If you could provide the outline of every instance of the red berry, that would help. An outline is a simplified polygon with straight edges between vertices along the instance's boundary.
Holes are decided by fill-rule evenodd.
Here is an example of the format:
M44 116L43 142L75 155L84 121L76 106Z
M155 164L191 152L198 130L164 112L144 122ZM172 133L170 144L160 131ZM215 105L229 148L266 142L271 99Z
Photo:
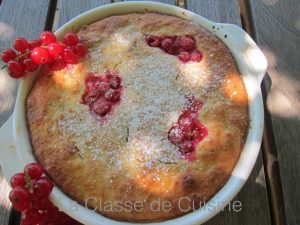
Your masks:
M96 74L98 73L88 73L85 78L85 83L87 87L92 87L94 83L95 83L101 78Z
M26 71L27 71L31 72L36 70L38 67L39 66L30 59L25 59L23 62L25 66Z
M200 62L203 57L202 53L197 51L195 51L191 53L191 61Z
M101 116L104 116L110 111L111 107L111 103L109 103L109 102L105 100L100 98L101 99L96 100L92 107L93 107L93 111L97 114Z
M49 45L51 43L56 42L56 38L54 34L52 32L48 31L45 31L41 33L40 36L40 42L45 45Z
M53 70L60 70L65 68L66 66L66 64L61 54L57 56L54 60L54 62L50 65L50 69Z
M161 48L168 53L169 53L172 48L173 41L172 38L168 37L167 37L163 39L161 43Z
M93 86L97 91L99 95L99 96L103 96L109 89L109 84L108 84L105 82L100 82L102 81L98 82L98 81L94 83Z
M175 126L171 128L169 132L168 137L171 143L176 145L181 143L185 137L184 138L184 134L181 128L177 126Z
M39 178L40 178L44 171L41 165L37 163L30 163L26 165L24 169L24 173L26 174L26 172L29 176L31 180L35 180Z
M192 141L186 141L179 145L180 147L180 151L185 154L191 153L194 149L194 147Z
M80 43L77 43L74 47L74 52L76 56L80 57L84 57L86 55L87 51L87 49L84 44Z
M95 102L98 97L99 93L99 91L95 89L87 89L82 96L82 100L83 104L90 104L94 102Z
M121 95L120 91L111 89L109 89L105 94L105 98L108 100L112 102L115 102L119 100L121 96Z
M32 200L32 207L40 210L47 210L53 207L53 204L52 203L48 198L40 199L36 197L35 196Z
M29 50L33 50L35 47L39 47L41 44L39 40L32 40L28 42L29 46Z
M113 76L109 78L109 84L112 89L116 89L120 87L121 83L121 78L119 76L115 75L113 75Z
M21 62L18 62L14 60L10 60L8 63L8 71L10 76L14 78L19 78L24 76L25 74L25 70Z
M10 182L11 186L14 188L19 186L24 187L25 187L26 183L25 177L24 173L19 173L15 174L15 175L11 177Z
M183 62L188 62L189 61L191 57L189 53L184 51L185 52L181 52L178 56L179 59Z
M54 43L49 44L47 47L49 54L52 58L54 58L58 56L63 50L62 44L61 46L59 43L54 42Z
M178 123L181 128L184 132L191 132L194 128L194 123L192 118L186 117L182 117L184 118L179 118L179 119Z
M72 46L76 45L79 41L79 39L77 35L73 33L67 33L64 37L63 43L64 43L69 46Z
M34 63L39 64L44 64L48 63L49 59L49 54L47 50L40 47L36 47L32 50L31 54L31 58Z
M38 224L42 222L42 215L39 211L38 209L32 208L22 213L21 220L21 225L34 225Z
M160 47L161 42L159 38L154 36L147 36L146 40L147 38L147 44L148 42L149 46L154 47Z
M24 211L30 208L30 195L26 188L24 187L16 187L12 189L9 194L9 198L12 204L14 209L18 211Z
M65 48L63 51L63 58L65 62L70 64L74 64L78 61L77 60L76 56L73 50L69 48Z
M13 47L18 51L23 53L24 52L28 49L29 45L26 39L22 37L20 37L16 39L15 40L13 44Z
M195 45L196 43L194 39L193 38L193 37L185 35L185 36L180 37L180 39L179 46L181 50L186 51L191 51L191 50L195 49L196 46Z
M47 177L40 177L39 179L34 182L33 186L33 190L34 194L37 198L42 199L47 198L50 194L53 188L53 184L51 180Z
M17 54L14 50L10 49L6 49L2 52L1 56L2 60L6 63L7 63L11 60L14 60L17 56Z

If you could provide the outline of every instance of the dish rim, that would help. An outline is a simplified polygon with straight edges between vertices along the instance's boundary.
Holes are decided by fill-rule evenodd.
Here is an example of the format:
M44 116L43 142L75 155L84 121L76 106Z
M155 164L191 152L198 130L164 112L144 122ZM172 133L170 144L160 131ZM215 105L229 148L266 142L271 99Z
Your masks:
M136 12L157 12L176 16L181 18L190 20L202 26L220 38L227 46L233 55L240 71L242 75L249 99L249 130L245 144L238 161L229 179L224 185L206 204L212 204L216 209L212 211L207 211L204 207L179 217L161 222L141 223L141 224L170 225L176 223L190 225L202 223L206 221L215 215L233 199L242 187L249 176L256 161L259 151L262 138L264 117L262 98L260 87L260 83L266 71L267 62L263 54L248 34L236 25L212 22L196 14L184 9L174 6L166 4L154 2L141 1L133 2L123 2L110 4L98 7L87 11L77 16L58 29L55 33L58 39L62 38L63 34L73 29L76 30L83 25L108 17L110 15L126 14ZM26 124L25 107L25 102L38 71L22 80L19 88L14 112L10 119L6 122L0 130L0 145L4 146L0 154L1 165L8 180L15 173L19 172L27 163L35 161L31 148L30 140ZM86 208L75 202L56 187L52 191L50 198L60 209L64 211L72 217L85 224L110 224L114 225L135 224L139 224L130 222L113 220ZM78 205L79 211L74 212L69 210L70 203Z

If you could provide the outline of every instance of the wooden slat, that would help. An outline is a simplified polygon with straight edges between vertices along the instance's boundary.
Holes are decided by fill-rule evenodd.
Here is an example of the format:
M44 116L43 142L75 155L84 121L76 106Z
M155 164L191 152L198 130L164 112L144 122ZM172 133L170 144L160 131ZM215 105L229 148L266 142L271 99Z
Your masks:
M55 18L55 23L53 29L54 30L55 30L59 27L73 18L78 15L88 10L102 5L111 3L111 1L109 0L95 0L91 1L83 0L71 0L73 1L65 0L58 0L57 7L57 12Z
M242 210L238 213L228 210L228 208L206 223L207 225L230 224L245 224L243 225L271 224L268 205L268 202L262 158L261 154L260 154L256 163L255 167L245 185L241 191L233 201L240 201L242 204ZM187 9L214 21L220 22L231 23L241 25L239 6L237 1L233 0L188 0L186 5Z
M299 1L286 0L284 1L275 1L267 0L263 1L255 0L249 2L252 17L253 31L258 43L262 48L269 62L268 71L269 78L265 82L267 92L267 109L271 116L270 120L274 135L275 149L270 149L266 156L268 160L268 170L272 176L279 165L279 171L282 188L283 198L283 202L277 201L275 210L279 212L283 211L284 215L275 218L274 224L284 224L283 218L287 220L286 224L300 224L300 216L299 212L300 206L300 192L299 194L300 186L299 180L300 174L300 156L299 152L300 146L299 136L300 130L300 66L300 56L299 52L300 46L300 25L299 16L300 6ZM274 201L279 200L274 197Z
M204 17L213 21L227 23L231 23L239 25L241 25L241 23L239 7L236 0L187 0L186 3L186 8Z
M21 36L30 39L36 38L43 29L44 29L51 1L45 0L13 0L15 1L7 0L2 0L0 8L0 51L11 46L14 38ZM2 72L0 70L0 125L1 127L11 114L13 109L18 85L19 82L7 76ZM8 199L8 193L10 188L2 173L0 168L0 225L7 225L9 222L9 217L11 210L11 206Z
M169 4L175 5L176 1L177 0L150 0L154 2L159 2ZM126 1L144 1L142 0L123 0Z

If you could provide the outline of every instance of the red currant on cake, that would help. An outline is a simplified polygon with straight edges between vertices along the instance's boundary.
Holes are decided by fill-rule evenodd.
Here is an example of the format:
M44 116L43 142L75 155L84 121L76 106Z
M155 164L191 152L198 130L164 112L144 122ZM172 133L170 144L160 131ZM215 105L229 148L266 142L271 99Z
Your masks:
M186 63L192 61L196 62L200 62L203 56L199 50L197 50L196 42L195 38L189 35L177 36L167 36L161 35L163 36L146 35L146 40L149 46L151 47L155 47L159 48L168 54L177 56L177 57L181 62Z
M64 37L63 43L69 46L72 46L76 45L79 41L79 39L77 35L73 33L67 33Z
M52 32L48 31L45 31L41 33L40 36L40 42L45 45L49 45L51 43L56 42L56 38L54 34Z
M184 155L190 154L195 151L196 148L200 141L201 141L208 135L208 131L206 127L200 122L197 115L203 104L201 101L197 100L194 96L189 96L191 97L187 97L187 105L180 116L177 122L173 125L169 131L168 136L170 142L179 148L180 152Z
M105 117L109 112L113 110L115 105L117 105L121 98L122 91L121 78L115 71L108 70L102 75L95 73L88 73L85 78L86 88L81 98L82 99L82 103L88 105L90 111L96 115L101 117Z
M67 63L73 64L76 63L77 59L76 55L75 54L73 49L69 48L65 48L63 51L63 53L62 53L64 61Z
M55 43L50 43L47 47L49 54L52 58L54 58L58 56L63 50L63 46L61 44L54 42Z
M47 64L49 60L49 54L47 50L41 47L36 47L32 50L31 54L31 58L34 63L39 64Z

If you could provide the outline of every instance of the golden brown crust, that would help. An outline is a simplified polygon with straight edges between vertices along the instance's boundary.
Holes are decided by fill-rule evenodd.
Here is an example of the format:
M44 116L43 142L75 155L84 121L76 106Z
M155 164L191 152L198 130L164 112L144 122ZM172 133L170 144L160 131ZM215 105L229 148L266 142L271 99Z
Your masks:
M109 17L82 28L78 34L83 42L89 47L89 57L78 64L59 71L46 71L38 78L27 99L27 118L34 153L38 162L42 164L48 173L65 193L83 204L88 200L88 206L113 219L140 222L160 221L183 215L192 209L194 200L198 205L210 199L222 186L229 177L238 159L246 138L248 127L248 104L247 95L239 72L232 56L227 48L219 39L201 27L190 22L175 17L151 13L144 13ZM101 125L92 117L86 106L80 103L82 93L85 87L84 78L87 72L95 71L103 74L107 69L114 69L118 71L123 80L124 91L121 102L107 123ZM167 139L168 130L177 119L184 105L184 96L187 92L193 94L204 103L199 113L200 120L208 129L209 134L199 145L196 151L197 160L190 162L180 159ZM197 47L204 55L202 62L183 64L175 57L164 53L159 49L149 47L145 42L143 34L164 35L193 35L197 42ZM155 202L163 202L169 201L173 207L169 210L155 210ZM115 206L113 210L105 205L105 200L118 204L123 203L122 208ZM136 204L136 210L130 210L129 201L131 206L140 200L143 206ZM160 137L163 144L154 142ZM149 115L140 108L147 108ZM150 118L156 114L158 119Z

